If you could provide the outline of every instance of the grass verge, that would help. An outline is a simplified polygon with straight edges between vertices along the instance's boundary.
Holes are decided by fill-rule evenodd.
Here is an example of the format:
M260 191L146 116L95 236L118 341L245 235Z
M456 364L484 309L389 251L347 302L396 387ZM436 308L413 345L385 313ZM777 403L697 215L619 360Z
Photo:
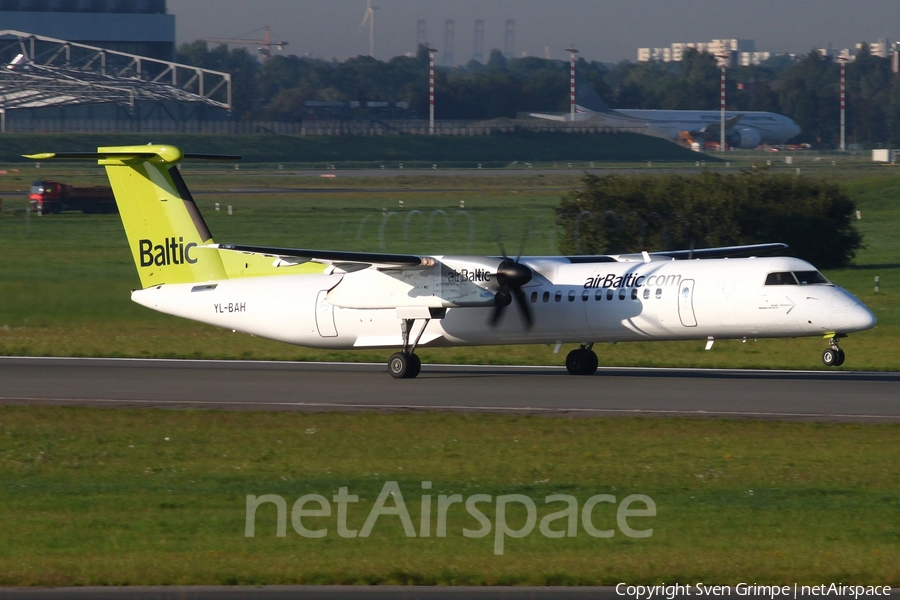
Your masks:
M673 581L788 583L900 584L900 511L894 467L900 459L899 425L810 424L677 419L524 417L446 414L316 414L0 407L0 529L0 585L334 584L602 584ZM647 494L657 505L656 517L630 517L626 524L638 530L653 528L652 536L640 539L623 536L614 504L599 503L592 514L596 529L614 529L612 538L587 536L579 514L575 537L549 538L535 530L522 539L505 538L503 555L495 555L496 501L478 505L495 528L484 538L467 538L461 531L480 527L463 505L454 503L447 514L447 537L436 537L437 496L459 494L465 499L476 493L492 495L521 494L535 500L538 522L565 503L545 504L545 496L560 493L576 497L580 509L593 494L612 494L618 503L631 494ZM421 533L422 494L432 495L431 537L406 537L399 516L380 516L368 537L344 538L336 533L337 515L303 518L308 529L328 528L326 536L315 540L295 534L288 513L285 538L276 536L276 509L271 503L257 509L255 538L244 537L246 495L279 494L290 506L304 494L318 494L330 501L342 486L360 500L348 506L347 527L360 530L386 481L397 481L416 533ZM525 526L524 506L512 503L505 519L513 530ZM432 481L432 491L422 491L421 481ZM550 529L565 530L565 518Z

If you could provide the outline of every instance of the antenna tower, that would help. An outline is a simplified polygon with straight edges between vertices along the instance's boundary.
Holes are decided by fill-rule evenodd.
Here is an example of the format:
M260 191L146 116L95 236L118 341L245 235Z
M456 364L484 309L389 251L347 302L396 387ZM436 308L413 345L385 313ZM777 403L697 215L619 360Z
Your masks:
M484 19L479 19L475 21L474 38L474 46L472 59L482 63L484 57Z
M427 34L426 19L418 19L416 26L416 45L417 51L420 46L428 44L427 39Z
M446 66L454 66L454 40L455 24L453 19L448 19L445 21L444 44L443 62Z
M508 58L513 58L515 49L515 19L507 19L505 23L504 55Z

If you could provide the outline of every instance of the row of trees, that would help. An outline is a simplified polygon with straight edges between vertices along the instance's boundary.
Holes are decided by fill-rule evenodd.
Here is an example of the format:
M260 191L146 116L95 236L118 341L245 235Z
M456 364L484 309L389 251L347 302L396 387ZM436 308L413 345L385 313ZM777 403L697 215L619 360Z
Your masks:
M363 55L340 62L276 55L262 65L246 49L210 48L203 41L180 46L176 60L197 66L229 72L233 75L235 116L240 119L302 120L306 100L406 101L418 115L427 115L428 54L422 47L416 57L399 56L383 62ZM471 60L466 66L438 69L436 76L436 119L470 119L513 118L521 111L566 111L568 99L568 62L532 57L508 60L496 49L485 64ZM730 69L727 84L728 109L780 112L794 119L803 131L796 141L835 147L839 137L839 65L832 59L813 52L797 61L777 57L761 65ZM717 109L719 100L719 72L713 56L690 50L680 63L620 63L612 67L580 59L577 67L612 108ZM865 45L847 69L847 127L849 143L900 145L900 75L891 72L889 59L873 56Z
M776 242L789 243L789 254L809 261L823 269L847 266L862 246L862 236L854 227L855 203L834 183L791 175L774 175L758 171L725 175L708 172L699 175L585 176L582 187L564 197L557 209L557 221L564 233L561 251L573 254L627 253Z

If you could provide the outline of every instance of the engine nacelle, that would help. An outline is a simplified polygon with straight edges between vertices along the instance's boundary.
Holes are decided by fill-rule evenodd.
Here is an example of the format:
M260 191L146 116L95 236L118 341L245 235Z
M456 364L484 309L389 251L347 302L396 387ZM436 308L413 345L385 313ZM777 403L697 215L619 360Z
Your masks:
M754 128L737 128L730 132L726 141L730 146L743 149L753 149L759 146L761 140L761 136L759 131Z

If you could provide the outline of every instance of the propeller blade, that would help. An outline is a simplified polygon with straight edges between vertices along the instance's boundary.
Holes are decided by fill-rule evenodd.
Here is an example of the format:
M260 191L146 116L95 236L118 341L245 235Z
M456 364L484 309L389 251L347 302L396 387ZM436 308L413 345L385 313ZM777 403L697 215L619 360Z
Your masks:
M517 286L513 291L514 296L521 311L526 324L526 330L530 331L533 327L534 323L533 315L524 291Z
M493 328L498 324L503 315L504 309L512 303L512 297L507 287L503 286L495 295L495 307L490 319L490 324Z
M527 242L530 238L533 232L537 218L531 220L528 227L523 234L519 249L516 257L515 262L519 262L522 256Z
M494 238L500 249L502 257L507 261L509 260L501 234L499 228L495 222L493 225L493 230Z
M496 327L502 317L503 313L505 309L505 305L499 305L498 303L495 307L491 315L490 322L491 327Z

